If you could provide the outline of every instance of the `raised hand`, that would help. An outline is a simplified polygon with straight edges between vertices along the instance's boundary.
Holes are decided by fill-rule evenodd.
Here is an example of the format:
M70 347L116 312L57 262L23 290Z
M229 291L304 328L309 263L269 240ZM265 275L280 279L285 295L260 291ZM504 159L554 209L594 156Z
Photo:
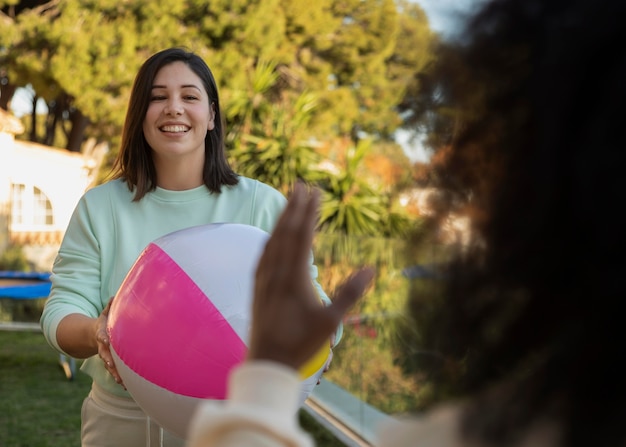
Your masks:
M310 257L319 201L319 191L309 190L302 184L297 184L267 244L257 267L254 292L253 317L248 358L256 360L270 360L298 369L325 344L330 340L346 312L356 303L370 283L374 275L373 268L364 268L351 275L335 292L331 305L325 306L321 304L312 284L309 269Z

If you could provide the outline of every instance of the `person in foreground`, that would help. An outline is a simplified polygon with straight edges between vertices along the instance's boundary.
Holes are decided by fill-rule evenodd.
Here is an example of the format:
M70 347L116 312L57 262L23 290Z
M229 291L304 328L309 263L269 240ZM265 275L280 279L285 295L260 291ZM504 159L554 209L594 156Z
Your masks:
M623 171L626 164L626 134L623 129L623 108L626 103L626 49L624 45L626 2L603 0L495 0L484 4L469 24L469 36L457 46L453 65L442 59L441 75L466 111L464 131L453 143L438 179L454 204L461 204L472 218L472 241L442 267L441 284L427 297L413 289L408 300L408 313L419 325L421 344L416 351L433 353L441 360L430 376L443 395L438 404L414 419L398 420L380 430L378 446L570 447L626 446L626 374L622 303L624 294L626 218L619 205L623 202ZM210 403L203 404L192 421L189 447L268 446L310 446L313 441L296 425L294 395L298 381L295 370L322 342L345 311L361 295L372 273L362 269L337 292L334 304L322 310L310 306L311 287L303 273L315 218L316 194L296 188L258 266L251 349L248 360L231 374L229 400L219 417ZM259 309L270 306L282 314L270 321ZM420 364L419 353L406 352L406 356Z
M316 221L319 193L314 190L310 192L301 184L297 184L259 261L254 290L253 317L247 361L231 375L230 396L223 406L212 401L201 409L191 430L190 446L223 446L265 445L264 442L274 442L267 445L310 445L308 437L298 429L296 419L301 382L298 370L329 338L347 311L361 296L373 277L373 270L365 268L357 272L336 291L331 304L321 308L307 269L307 259L310 252Z
M145 414L125 389L112 357L106 328L110 301L139 255L150 242L171 232L194 226L218 222L247 224L270 233L287 201L280 192L265 184L236 174L227 162L224 144L224 131L216 82L210 69L199 56L180 48L170 48L154 54L143 63L133 83L119 154L115 164L113 179L86 192L75 209L53 267L51 292L41 318L43 333L51 346L72 357L84 359L81 370L93 378L93 386L82 407L81 447L133 447L151 445L170 447L184 445L184 440L165 430ZM329 301L316 280L317 269L309 256L307 271L322 300ZM163 359L165 366L172 359ZM340 327L335 340L340 338Z

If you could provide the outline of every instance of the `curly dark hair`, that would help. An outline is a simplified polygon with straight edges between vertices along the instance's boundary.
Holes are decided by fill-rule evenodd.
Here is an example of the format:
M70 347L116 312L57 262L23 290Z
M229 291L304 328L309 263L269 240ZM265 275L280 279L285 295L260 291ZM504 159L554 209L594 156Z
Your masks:
M607 0L497 0L487 3L469 23L466 38L449 47L448 55L464 65L460 73L447 73L449 79L456 77L448 91L458 106L466 111L464 128L452 146L438 184L464 205L473 218L474 240L446 268L445 292L436 297L437 306L422 336L427 352L436 352L450 368L440 368L435 378L455 395L472 395L487 389L497 389L470 407L463 424L466 434L495 445L513 445L533 423L548 421L562 429L562 446L622 446L626 440L626 366L618 359L626 357L626 348L621 331L625 240L626 220L619 208L622 199L622 170L626 164L626 133L620 131L626 99L626 25L626 2ZM427 304L432 307L433 299L415 291L409 299L410 312L418 319ZM451 68L450 59L444 57L439 67Z

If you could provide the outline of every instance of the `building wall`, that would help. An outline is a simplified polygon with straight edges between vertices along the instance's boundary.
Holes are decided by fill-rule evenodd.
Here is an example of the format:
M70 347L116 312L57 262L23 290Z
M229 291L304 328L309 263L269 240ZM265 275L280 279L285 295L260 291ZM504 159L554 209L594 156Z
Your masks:
M99 164L90 156L28 142L15 140L14 134L16 127L5 124L12 119L16 119L5 113L0 115L0 253L10 244L20 245L34 268L41 271L49 271L72 213L79 199L92 182L95 174L94 166ZM18 222L12 211L12 185L24 185L27 191L40 191L49 201L52 211L52 223L44 224L35 224L31 221L27 222ZM33 203L25 206L32 207Z

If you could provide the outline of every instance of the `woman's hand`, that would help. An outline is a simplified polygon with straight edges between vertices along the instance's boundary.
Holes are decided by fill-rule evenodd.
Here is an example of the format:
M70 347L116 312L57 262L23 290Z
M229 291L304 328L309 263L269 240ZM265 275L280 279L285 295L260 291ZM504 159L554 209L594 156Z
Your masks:
M337 289L330 305L322 306L310 278L309 259L317 217L319 192L307 190L303 184L297 184L261 256L256 273L250 346L248 353L248 359L276 361L297 370L326 343L330 340L346 312L361 297L373 278L375 272L369 268L363 268L352 275Z
M117 383L124 386L121 377L118 372L112 357L110 349L110 342L107 333L108 316L113 299L112 297L101 313L96 322L96 338L98 349L98 354L104 363L106 369L114 378Z

